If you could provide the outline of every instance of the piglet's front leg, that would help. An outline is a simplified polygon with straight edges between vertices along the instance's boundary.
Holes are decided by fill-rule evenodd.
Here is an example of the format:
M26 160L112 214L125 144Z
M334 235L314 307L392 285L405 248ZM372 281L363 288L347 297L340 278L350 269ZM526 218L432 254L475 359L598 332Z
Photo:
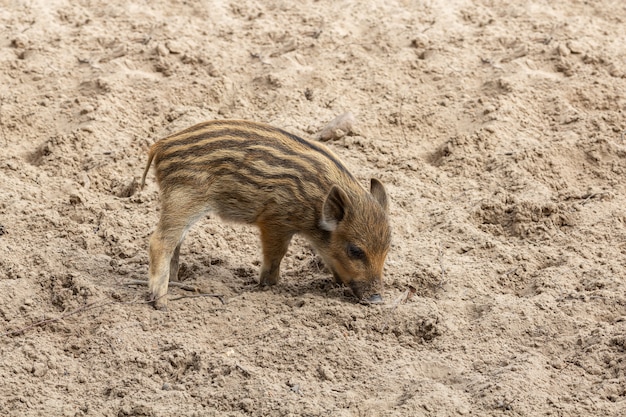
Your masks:
M269 286L277 284L279 281L280 265L283 258L286 253L293 234L292 232L287 232L279 230L264 222L257 223L260 230L260 235L263 253L263 263L261 268L259 284L262 286Z

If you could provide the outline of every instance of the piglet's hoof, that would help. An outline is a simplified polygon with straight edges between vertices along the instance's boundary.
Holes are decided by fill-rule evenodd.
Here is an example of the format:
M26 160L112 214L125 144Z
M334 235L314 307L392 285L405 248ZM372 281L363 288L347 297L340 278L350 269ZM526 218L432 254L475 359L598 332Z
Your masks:
M166 296L165 296L155 299L151 297L149 301L151 301L155 310L164 311L164 312L168 310L167 305L167 301Z

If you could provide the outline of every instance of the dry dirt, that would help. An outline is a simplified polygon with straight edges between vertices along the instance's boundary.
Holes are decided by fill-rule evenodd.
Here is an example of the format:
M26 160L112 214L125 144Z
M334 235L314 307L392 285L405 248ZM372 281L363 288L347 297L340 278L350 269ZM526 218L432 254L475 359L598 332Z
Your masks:
M0 9L0 416L624 416L626 411L626 3L620 0L507 2L498 0L354 1L138 1L1 0ZM296 239L285 259L281 284L264 292L254 287L261 254L255 229L208 219L192 229L181 252L183 282L223 296L226 302L171 288L169 312L155 311L145 303L146 288L125 284L147 278L147 240L158 218L158 194L152 173L143 192L137 187L151 142L205 119L241 118L267 122L307 137L315 137L334 117L351 110L357 123L353 134L329 143L365 185L372 175L384 181L392 200L393 244L386 267L385 306L361 306L335 285L304 240ZM410 285L417 289L413 297L401 303Z

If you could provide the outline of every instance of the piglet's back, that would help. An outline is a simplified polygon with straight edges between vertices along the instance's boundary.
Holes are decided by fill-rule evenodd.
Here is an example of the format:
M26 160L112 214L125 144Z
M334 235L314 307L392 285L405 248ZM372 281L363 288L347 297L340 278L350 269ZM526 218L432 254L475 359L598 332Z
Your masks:
M360 195L364 190L332 151L321 144L308 141L275 127L255 122L236 120L203 122L152 144L144 178L152 161L154 161L156 178L164 195L185 188L187 193L196 193L198 198L213 200L213 207L223 218L252 223L260 213L276 210L285 221L292 220L284 217L298 217L301 222L308 216L318 217L321 204L332 185L340 185L347 191L353 190ZM209 196L201 194L209 190L213 193ZM311 209L310 213L303 212L307 206Z

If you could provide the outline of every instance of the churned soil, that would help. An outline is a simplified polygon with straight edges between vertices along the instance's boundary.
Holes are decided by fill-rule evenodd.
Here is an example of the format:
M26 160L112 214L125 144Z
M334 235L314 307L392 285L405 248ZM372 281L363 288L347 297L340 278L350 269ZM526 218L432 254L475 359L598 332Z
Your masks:
M0 17L0 415L7 416L567 416L624 416L626 409L626 3L620 1L385 0L209 1L31 0L2 2ZM181 282L217 298L171 287L168 312L156 311L146 303L147 288L130 282L148 279L147 243L159 216L158 193L152 172L143 191L138 186L151 142L206 119L238 118L266 122L305 137L317 138L332 119L350 111L350 126L323 136L365 186L372 176L384 182L390 195L393 244L386 263L384 305L363 306L338 287L304 239L295 239L284 261L281 284L266 291L255 288L261 252L255 228L207 219L190 231L181 254Z

